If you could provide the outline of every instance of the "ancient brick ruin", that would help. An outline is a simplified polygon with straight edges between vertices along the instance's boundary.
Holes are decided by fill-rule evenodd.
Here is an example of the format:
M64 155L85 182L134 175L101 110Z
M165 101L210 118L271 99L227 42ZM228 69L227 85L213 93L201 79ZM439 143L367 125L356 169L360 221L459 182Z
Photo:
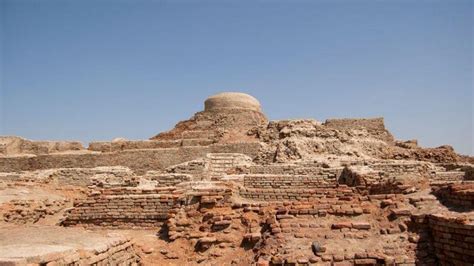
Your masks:
M397 141L386 128L382 118L362 119L296 120L268 121L258 101L251 96L240 93L221 93L206 99L204 110L185 121L180 122L171 130L144 140L115 139L109 142L91 142L87 148L78 142L31 141L17 137L0 137L0 265L306 265L474 265L474 158L456 154L451 147L420 148L415 140Z

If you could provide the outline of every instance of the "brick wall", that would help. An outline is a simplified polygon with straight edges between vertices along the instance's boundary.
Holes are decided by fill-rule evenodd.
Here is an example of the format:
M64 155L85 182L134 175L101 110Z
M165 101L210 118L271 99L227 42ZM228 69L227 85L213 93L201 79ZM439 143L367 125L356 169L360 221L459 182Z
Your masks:
M472 265L474 262L474 224L464 224L453 218L434 215L429 215L429 225L433 239L433 243L435 250L436 256L442 265L448 265L452 264L459 265Z
M303 165L287 164L289 165L281 164L275 164L273 165L253 165L248 167L248 173L253 174L263 174L286 175L314 175L318 176L325 175L337 177L342 173L343 167L329 168L323 168L321 164L309 165Z
M373 118L371 119L328 119L324 124L325 126L341 130L359 129L363 129L367 130L370 134L377 138L387 141L393 141L394 139L392 135L388 131L385 127L383 118Z
M370 168L376 171L378 171L386 173L387 175L391 174L408 173L426 173L430 170L431 164L426 162L402 162L390 161L388 162L380 163L376 163L370 164Z
M434 194L443 202L448 205L460 207L464 207L470 209L474 209L474 182L470 182L468 183L454 184L450 184L442 185L438 187L434 187L433 190Z
M464 180L465 174L465 172L461 171L449 171L441 172L443 171L438 171L431 177L430 181L434 183L439 182L447 182L445 181L455 182Z
M192 180L192 176L187 174L165 173L166 174L156 172L154 171L148 171L145 177L148 179L152 180L157 182L157 187L170 187L175 186L183 182L191 181Z
M429 234L425 238L426 244L419 246L418 247L419 252L429 253L436 260L438 265L473 265L474 261L474 222L462 218L448 217L438 214L432 214L413 217L417 224L421 226ZM432 247L434 252L430 252L428 247Z
M270 201L293 200L301 201L302 200L311 200L323 198L336 198L340 200L351 200L354 195L354 189L348 187L344 185L324 185L317 188L307 188L275 189L246 188L241 188L239 192L240 196L244 198L263 201Z
M126 141L108 142L91 142L89 145L88 150L94 151L107 152L114 152L123 150L140 149L147 149L170 148L177 148L181 146L181 141L177 140L163 141L158 141L144 140L136 141L124 140Z
M244 176L244 186L247 188L273 188L280 189L303 188L317 188L323 185L332 184L336 184L337 182L335 175L324 174L320 175L268 175L250 174Z
M83 199L77 199L74 203L73 207L68 213L63 225L67 226L78 225L82 225L101 226L126 228L133 227L160 227L167 218L168 212L175 204L180 204L181 192L173 188L160 188L148 189L126 188L111 188L91 192L87 198Z
M32 154L37 155L42 154L46 154L58 152L84 150L83 146L80 142L74 141L34 141L25 139L18 137L0 137L0 146L3 146L0 150L0 154L8 155L23 154Z
M241 153L249 156L253 158L258 152L261 144L255 143L233 143L231 144L216 144L208 146L191 146L178 148L160 149L127 150L111 153L60 154L40 155L32 157L0 157L0 172L30 171L40 169L63 168L89 168L101 166L126 166L140 174L144 174L148 170L162 170L170 166L204 157L209 153Z

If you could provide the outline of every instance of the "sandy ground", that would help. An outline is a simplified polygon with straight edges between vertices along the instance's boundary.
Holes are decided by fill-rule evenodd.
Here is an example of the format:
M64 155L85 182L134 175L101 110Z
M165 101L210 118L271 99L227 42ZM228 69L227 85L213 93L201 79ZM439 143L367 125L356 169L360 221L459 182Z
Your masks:
M63 256L65 253L74 252L78 250L93 251L97 249L101 249L113 244L122 239L125 239L123 235L113 232L107 230L94 232L79 228L66 228L55 226L37 226L33 225L25 226L20 226L3 226L0 230L0 262L2 259L23 258L33 258L46 255L54 257L57 256Z
M65 198L60 195L56 194L52 194L51 192L39 187L0 187L0 204L8 202L12 200L61 200Z

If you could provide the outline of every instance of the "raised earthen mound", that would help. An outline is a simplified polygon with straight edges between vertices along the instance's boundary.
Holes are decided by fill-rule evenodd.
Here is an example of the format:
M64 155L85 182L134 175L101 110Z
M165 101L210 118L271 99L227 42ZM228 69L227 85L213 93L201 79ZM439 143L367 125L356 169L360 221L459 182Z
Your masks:
M174 129L167 132L161 133L151 138L151 140L171 140L194 139L203 139L210 140L211 143L222 143L248 141L256 141L253 137L249 136L248 131L256 127L264 125L269 122L261 110L260 103L253 97L244 93L228 92L213 95L205 101L205 106L204 111L196 113L193 117L177 124Z

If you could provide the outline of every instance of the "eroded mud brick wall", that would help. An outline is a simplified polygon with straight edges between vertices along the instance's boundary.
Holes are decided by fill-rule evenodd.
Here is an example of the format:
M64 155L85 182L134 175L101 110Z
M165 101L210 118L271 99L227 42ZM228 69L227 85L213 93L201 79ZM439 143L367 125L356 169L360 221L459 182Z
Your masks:
M21 154L34 154L32 155L47 154L57 152L75 151L80 150L84 150L83 146L80 142L74 141L33 141L25 139L18 137L0 137L0 154L6 155Z
M263 174L247 174L243 176L244 186L239 192L242 197L250 199L263 200L303 200L316 199L326 197L334 197L352 195L352 189L345 186L339 186L336 181L342 172L342 168L297 167L279 166L264 167L258 166L251 166L249 172L265 173Z
M434 189L434 194L442 201L449 206L462 207L470 210L474 209L474 181L469 183L459 184L448 184L442 185Z
M181 174L169 173L165 174L157 173L154 171L150 171L145 175L148 179L156 182L156 187L173 187L183 182L191 181L192 180L192 176L187 174Z
M394 137L388 131L385 127L383 118L373 118L371 119L328 119L324 124L325 126L337 129L346 131L350 129L364 129L368 131L372 135L382 140L391 142L394 141Z
M190 146L178 148L160 149L126 150L118 152L75 154L58 154L40 155L32 157L4 157L0 158L0 172L28 171L40 169L63 168L89 168L103 166L126 166L140 174L144 174L147 170L160 170L170 166L189 161L205 156L209 153L241 153L253 157L257 154L260 147L259 143L234 143L230 144L219 144L207 146Z
M276 189L242 188L240 189L239 194L244 198L258 200L280 201L283 200L293 200L302 201L319 199L324 198L336 198L340 200L351 200L354 195L354 188L351 188L344 185L322 185L317 188L298 188Z
M244 186L248 188L278 188L282 189L297 188L314 188L323 187L326 185L332 185L337 184L337 180L342 172L342 168L334 168L330 169L318 168L313 168L309 167L296 169L288 169L284 168L270 167L266 170L255 167L251 167L250 172L270 172L273 174L246 174L244 177Z
M429 168L429 164L425 162L421 162L417 161L419 162L405 162L399 163L401 162L381 163L375 163L370 165L370 168L376 171L382 172L386 174L390 174L411 173L426 173Z
M322 177L330 177L335 176L337 179L343 171L343 167L333 168L322 168L321 165L316 164L314 165L303 165L299 166L291 165L286 165L253 165L249 167L248 172L250 174L262 174L295 175L306 175L310 176L310 175Z
M120 227L127 228L135 226L144 227L158 227L162 225L167 218L169 210L179 204L181 199L181 192L173 188L156 188L150 189L128 188L111 188L92 192L86 199L77 199L74 203L74 207L70 210L66 220L62 224L66 226L79 225L77 224L85 225L115 227Z
M130 141L126 141L112 142L91 142L89 145L88 150L94 151L107 152L113 152L125 150L142 149L150 149L173 148L179 148L182 144L181 140L169 141L149 141L145 140L135 141Z

